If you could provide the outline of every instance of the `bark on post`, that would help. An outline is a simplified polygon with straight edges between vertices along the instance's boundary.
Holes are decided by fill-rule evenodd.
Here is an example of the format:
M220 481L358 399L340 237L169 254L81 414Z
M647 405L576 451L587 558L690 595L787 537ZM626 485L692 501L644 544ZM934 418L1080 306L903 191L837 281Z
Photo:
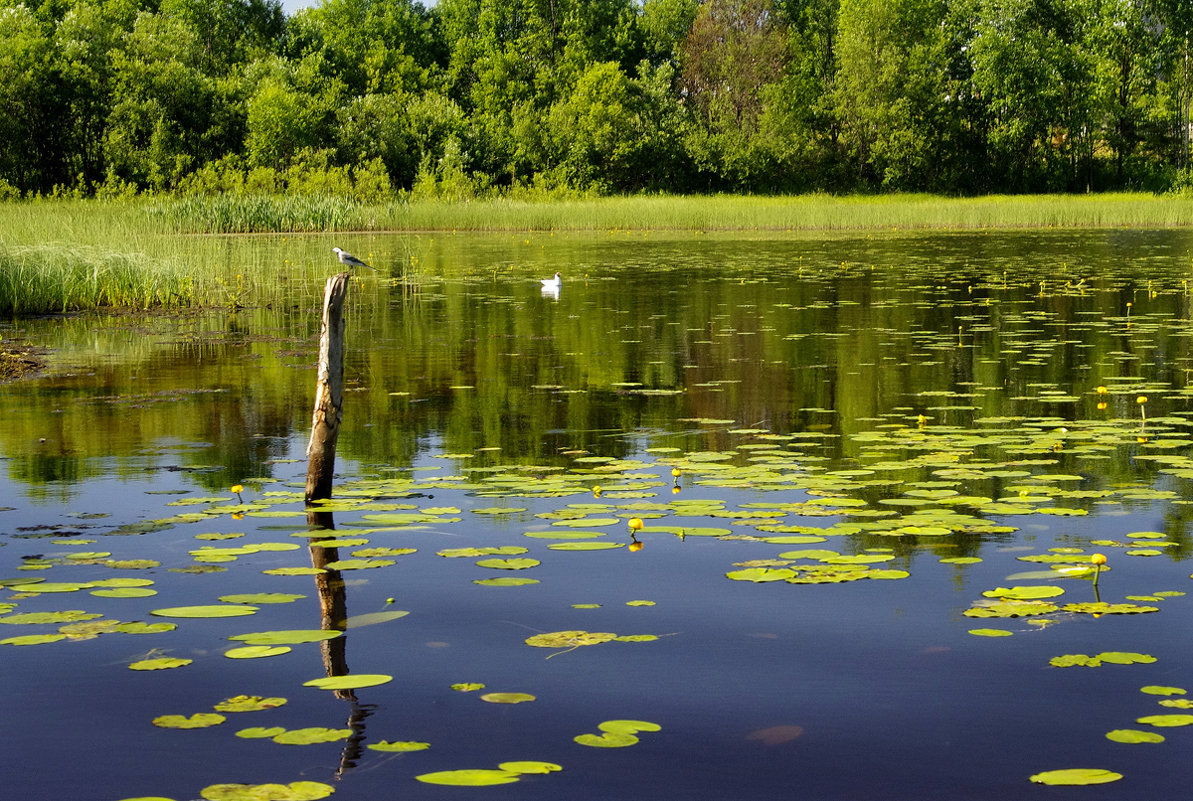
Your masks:
M308 463L305 497L308 502L330 498L334 470L336 446L342 414L343 372L343 338L345 326L343 307L348 287L349 275L346 271L329 278L326 285L322 317L317 388L310 442L307 449Z

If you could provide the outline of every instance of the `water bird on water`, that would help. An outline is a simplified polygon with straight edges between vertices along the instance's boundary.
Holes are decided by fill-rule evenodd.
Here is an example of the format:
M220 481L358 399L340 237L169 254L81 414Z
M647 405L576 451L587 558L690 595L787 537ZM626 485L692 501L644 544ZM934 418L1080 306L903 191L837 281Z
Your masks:
M551 279L540 279L543 288L546 290L558 291L561 286L561 274L557 271Z
M332 250L342 264L348 267L365 267L376 272L376 269L367 264L350 253L347 252L338 247L333 247Z

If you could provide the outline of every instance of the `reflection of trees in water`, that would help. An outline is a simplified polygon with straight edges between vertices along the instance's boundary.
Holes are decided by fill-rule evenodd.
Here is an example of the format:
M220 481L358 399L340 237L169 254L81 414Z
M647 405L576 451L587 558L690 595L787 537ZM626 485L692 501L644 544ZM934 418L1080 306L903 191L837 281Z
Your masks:
M330 569L326 566L338 560L338 548L324 548L311 544L309 548L312 566L321 570L314 578L320 605L321 629L341 632L340 636L319 642L326 676L342 676L350 674L346 656L347 628L346 588L340 570ZM344 725L353 731L345 743L336 775L337 779L355 766L363 752L363 744L366 734L365 720L376 709L376 705L360 703L353 689L333 690L335 697L350 702L351 711ZM334 531L333 513L309 511L307 517L311 532Z

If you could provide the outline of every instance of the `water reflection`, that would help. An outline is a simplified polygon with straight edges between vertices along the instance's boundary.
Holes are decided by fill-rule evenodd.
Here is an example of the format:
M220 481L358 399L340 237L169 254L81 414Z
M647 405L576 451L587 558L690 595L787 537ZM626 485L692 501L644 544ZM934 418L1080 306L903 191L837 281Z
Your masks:
M821 453L832 458L857 457L848 435L925 413L935 424L969 425L983 417L1048 415L1070 420L1096 412L1090 391L1097 384L1152 386L1156 416L1189 409L1184 391L1191 371L1186 232L1097 232L1049 234L948 234L845 239L662 237L655 235L397 238L370 242L370 253L404 252L399 278L356 278L349 296L347 405L340 453L362 462L406 467L432 442L450 452L499 454L502 462L558 463L560 450L577 448L620 457L635 447L626 432L678 437L711 449L726 444L712 420L784 432L825 432ZM304 285L297 297L262 308L145 316L96 315L22 322L25 338L57 348L52 375L1 389L13 411L0 436L9 479L25 487L71 485L102 473L133 476L147 470L185 470L195 483L213 490L250 477L269 478L309 413L318 324L317 296ZM568 276L568 292L533 291L526 278L558 266ZM293 250L327 245L299 239L253 250L257 257L302 261ZM1131 399L1114 391L1106 414L1132 415Z

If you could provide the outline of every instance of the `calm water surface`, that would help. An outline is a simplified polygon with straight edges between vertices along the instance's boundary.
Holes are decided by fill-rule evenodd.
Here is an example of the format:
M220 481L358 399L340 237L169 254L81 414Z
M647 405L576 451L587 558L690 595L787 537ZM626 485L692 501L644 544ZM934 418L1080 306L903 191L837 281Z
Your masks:
M104 620L177 623L177 630L146 634L110 632L40 644L0 644L0 770L14 799L195 798L216 783L328 782L339 799L421 798L954 799L1182 797L1193 728L1154 728L1135 719L1170 712L1141 686L1193 687L1190 599L1190 385L1190 233L1118 231L808 237L629 234L266 239L227 253L232 272L274 259L306 266L260 306L173 315L98 315L15 321L0 332L55 348L47 375L0 387L0 578L88 584L68 593L3 589L0 639L58 632L62 622L20 623L15 614L80 610ZM349 628L329 654L310 642L268 659L227 659L233 634L324 626L317 578L261 571L312 565L311 529L300 501L315 376L317 310L332 243L371 257L382 277L362 276L349 293L345 408L336 496L347 501L322 522L365 542L333 549L342 561L364 548L416 549L378 567L338 570L326 595L354 616L402 609L407 617ZM800 564L799 548L883 559L859 567L907 573L828 584L728 580L726 572ZM972 618L997 587L1063 586L1055 605L1101 601L1158 608L1157 612L1095 615L1066 609L1009 618ZM417 782L418 774L546 760L564 769L491 788L453 789ZM158 715L199 713L237 694L286 697L288 703L193 731L155 727ZM305 596L232 619L163 618L152 611L263 591ZM1099 581L1013 576L1049 567L1021 557L1087 558L1104 552L1111 568ZM235 736L251 726L351 728L349 740L300 746ZM630 748L588 748L572 740L612 718L657 722ZM561 652L526 645L528 636L566 630L659 636L648 642L611 641ZM1042 791L1028 776L1074 766L1122 772L1114 785ZM519 571L487 568L445 549L521 546L539 564ZM344 695L302 686L328 673L389 674L393 681ZM1054 656L1141 653L1154 663L1054 668ZM623 547L583 552L553 549L567 540L525 536L578 531ZM109 578L152 580L156 596L94 595ZM1126 745L1105 738L1115 728L1159 731L1165 743ZM181 668L134 672L128 664L160 655L194 660ZM366 748L383 740L430 742L429 750L392 754ZM532 693L536 701L512 705L485 703L485 691ZM198 548L266 545L212 562ZM559 297L542 294L537 278L563 272ZM648 524L635 551L625 521L639 514ZM473 583L502 576L539 582L506 588ZM973 636L978 628L1003 628L1011 637ZM415 522L365 516L421 513Z

